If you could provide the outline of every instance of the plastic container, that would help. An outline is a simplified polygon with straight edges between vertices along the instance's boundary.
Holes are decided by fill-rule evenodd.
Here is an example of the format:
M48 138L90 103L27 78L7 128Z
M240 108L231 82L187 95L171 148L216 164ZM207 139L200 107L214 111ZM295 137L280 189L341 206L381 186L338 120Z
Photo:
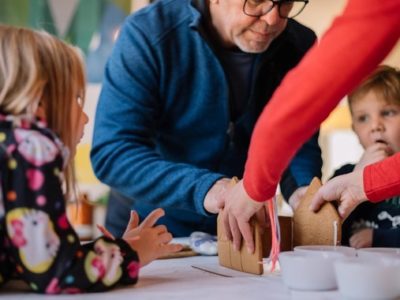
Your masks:
M288 288L292 289L314 291L329 290L336 289L337 287L333 264L335 260L346 257L343 253L338 252L320 251L314 251L306 254L298 251L289 251L280 253L279 258L283 281Z
M337 252L345 254L347 256L352 257L356 256L357 252L358 251L354 248L345 246L338 246L318 245L311 245L307 246L296 246L294 249L295 252L307 253L315 251L332 252Z
M338 283L339 292L346 298L353 299L373 300L380 299L397 299L400 295L400 259L395 259L387 257L375 258L346 257L342 259L337 260L334 264L336 279Z

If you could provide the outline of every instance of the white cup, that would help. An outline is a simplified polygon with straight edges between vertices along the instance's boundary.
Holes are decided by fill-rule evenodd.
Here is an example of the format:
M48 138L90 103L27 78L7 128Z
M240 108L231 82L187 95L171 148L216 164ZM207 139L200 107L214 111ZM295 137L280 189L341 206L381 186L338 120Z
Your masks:
M294 251L289 251L280 253L279 260L284 284L291 289L316 291L319 290L329 290L336 289L337 285L333 267L333 263L336 259L345 257L343 253L316 251L312 253L306 254Z
M339 292L347 298L364 300L381 299L395 299L400 296L400 259L395 259L387 257L375 258L346 257L342 259L338 259L334 264L336 279L338 284Z
M298 246L294 247L294 251L303 253L307 254L311 252L319 251L328 252L337 252L342 253L347 256L353 257L356 256L357 252L355 248L345 246L341 246L317 245L306 245L304 246Z

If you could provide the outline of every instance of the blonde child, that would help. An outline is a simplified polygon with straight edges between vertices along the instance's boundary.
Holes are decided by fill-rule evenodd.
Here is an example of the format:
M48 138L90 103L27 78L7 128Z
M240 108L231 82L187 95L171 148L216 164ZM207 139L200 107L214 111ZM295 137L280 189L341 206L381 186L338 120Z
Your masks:
M77 50L47 33L0 25L0 189L0 284L15 277L28 283L33 291L43 293L74 293L100 291L110 288L119 283L129 284L137 282L139 268L162 255L180 250L180 245L168 244L173 237L164 226L153 226L164 213L161 209L153 211L139 227L136 213L132 213L130 222L121 240L103 236L90 244L81 245L76 234L67 220L64 201L75 194L74 176L72 160L76 146L83 134L83 128L89 119L82 109L85 92L85 79L83 65Z
M367 165L380 161L400 151L400 71L388 66L381 66L372 74L355 90L349 96L349 104L352 120L352 127L365 151L357 165L345 165L335 172L334 176L350 173L355 169L362 169ZM379 203L364 202L356 208L344 222L342 243L356 248L371 247L400 247L400 201L398 196Z

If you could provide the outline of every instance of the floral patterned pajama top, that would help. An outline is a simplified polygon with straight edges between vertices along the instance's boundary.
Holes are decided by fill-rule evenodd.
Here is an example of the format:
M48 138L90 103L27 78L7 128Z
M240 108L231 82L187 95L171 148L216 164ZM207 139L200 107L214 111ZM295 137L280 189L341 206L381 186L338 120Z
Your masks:
M59 139L47 128L43 122L25 117L6 116L0 114L0 263L0 285L9 279L18 278L28 283L33 291L52 294L63 293L95 292L107 289L119 283L131 284L136 283L140 266L137 255L123 239L113 240L103 237L85 245L81 245L75 232L68 221L66 215L65 202L62 190L62 170L68 157L68 152Z

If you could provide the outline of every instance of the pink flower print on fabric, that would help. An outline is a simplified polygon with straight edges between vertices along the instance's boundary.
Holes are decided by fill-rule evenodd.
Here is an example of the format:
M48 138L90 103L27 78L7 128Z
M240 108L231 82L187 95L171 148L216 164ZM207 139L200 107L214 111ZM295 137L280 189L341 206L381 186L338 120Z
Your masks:
M121 265L123 260L119 246L113 243L109 243L101 239L96 241L94 245L94 252L90 251L85 259L85 270L89 280L93 283L99 280L101 280L105 286L110 286L117 282L121 278L122 274L122 270Z
M27 243L27 241L24 236L23 230L23 226L24 226L22 221L14 219L10 223L10 225L14 233L15 234L11 236L11 240L14 246L18 248L24 247Z
M4 217L5 213L4 203L2 190L0 185L0 219Z
M37 197L36 202L38 206L42 206L46 205L46 203L47 201L45 196L41 195Z
M28 169L26 172L26 176L28 181L28 185L30 188L31 189L35 191L39 190L42 186L44 182L44 176L41 171L34 169Z
M50 283L47 287L46 290L46 294L58 294L62 293L69 294L77 294L82 293L82 290L76 287L69 287L61 289L59 285L59 279L57 278L53 278Z
M17 149L26 160L35 166L41 166L52 161L54 161L59 151L55 144L49 138L38 132L33 130L21 129L15 129L15 137L18 144Z
M139 273L140 268L140 264L137 262L136 261L132 261L132 262L128 264L127 268L129 276L133 279L137 278Z
M52 265L58 252L60 244L60 239L57 234L51 219L45 212L29 208L16 208L9 211L6 215L6 222L8 235L17 249L21 262L30 272L38 274L46 272Z
M33 121L26 119L21 119L20 124L21 127L27 129L31 128L31 122Z
M69 228L69 225L68 220L66 214L63 214L58 220L58 225L61 229L65 230Z
M58 278L53 278L49 284L46 288L46 294L57 294L61 292L61 290L58 284Z
M106 268L101 258L99 257L97 257L92 260L92 266L96 271L97 269L97 275L99 279L103 279L106 273Z
M8 154L12 154L12 152L14 152L16 148L15 144L12 144L7 147L7 152Z

